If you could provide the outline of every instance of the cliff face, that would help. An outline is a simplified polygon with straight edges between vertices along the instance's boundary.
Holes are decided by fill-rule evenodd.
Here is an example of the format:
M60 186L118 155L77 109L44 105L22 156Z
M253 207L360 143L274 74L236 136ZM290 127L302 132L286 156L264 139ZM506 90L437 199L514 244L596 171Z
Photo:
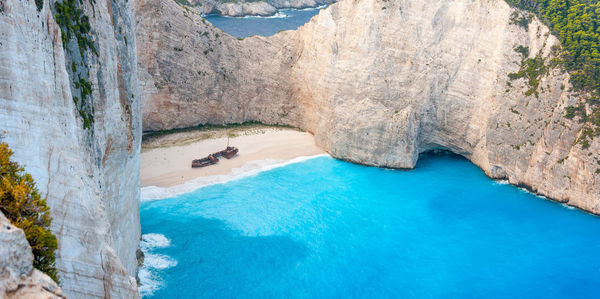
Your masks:
M138 96L136 48L130 5L131 1L117 1L75 2L89 18L91 34L98 55L89 50L81 57L74 39L63 45L60 28L55 19L57 3L44 1L39 11L35 1L4 0L0 4L0 127L5 140L14 151L13 158L33 176L42 195L47 197L53 219L51 230L58 237L57 265L63 290L69 298L130 298L138 296L135 278L137 268L136 253L140 236L139 211L139 157L141 133L141 102ZM91 94L86 97L82 96L81 86L74 83L79 77L85 77L90 84ZM90 113L94 121L89 129L84 129L85 125L81 114ZM87 106L76 106L73 97L78 97L79 105L85 100Z
M26 239L24 232L11 224L0 211L0 242L4 245L0 247L0 298L16 298L64 298L61 290L51 278L33 267L33 256L31 248Z
M198 14L183 8L171 0L135 0L135 12L141 94L144 100L143 113L144 130L156 130L194 125L201 123L214 123L218 124L260 119L273 123L277 122L284 111L280 106L273 104L275 100L291 98L291 82L281 79L287 76L293 62L264 58L281 56L279 46L269 46L270 40L258 38L239 41L213 27Z
M521 58L514 48L521 45L530 48L530 55L548 57L557 41L540 22L534 21L527 30L511 23L511 9L502 1L403 1L391 2L363 1L357 2L345 1L322 13L315 20L290 38L304 47L292 74L309 80L306 85L296 87L309 92L296 97L298 103L307 101L316 103L314 111L307 114L304 125L314 130L319 144L338 157L365 164L403 168L413 168L420 152L435 148L446 148L465 156L494 178L507 178L512 184L528 186L537 192L595 213L600 212L600 192L598 168L599 143L596 139L586 151L574 143L581 128L578 122L565 119L565 107L577 101L568 91L568 77L556 69L540 79L539 96L523 94L530 88L523 78L509 83L508 74L519 70ZM305 37L310 32L320 32L309 39Z
M519 46L529 47L530 58L540 55L548 64L557 41L540 22L534 19L527 29L511 23L513 10L502 0L453 1L381 0L344 0L326 9L297 31L282 32L270 38L254 37L240 41L234 40L166 0L149 0L138 3L143 7L155 7L152 17L143 13L136 15L140 68L145 74L142 79L147 97L143 109L145 131L191 126L203 123L226 123L253 120L299 126L314 133L319 146L338 158L369 165L398 168L414 168L420 152L435 149L449 149L468 158L493 178L506 178L513 184L526 186L538 193L594 213L600 213L600 144L596 138L586 150L574 143L581 133L581 124L574 120L565 119L565 107L577 103L577 98L569 92L568 75L553 69L539 79L538 96L524 94L531 88L525 79L510 81L507 74L520 71L522 56L514 49Z

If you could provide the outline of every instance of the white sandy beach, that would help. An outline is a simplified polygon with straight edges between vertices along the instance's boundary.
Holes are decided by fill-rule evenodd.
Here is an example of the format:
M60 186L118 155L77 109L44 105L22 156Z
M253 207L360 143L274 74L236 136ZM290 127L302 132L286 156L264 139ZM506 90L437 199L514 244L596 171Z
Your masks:
M292 129L270 128L259 128L240 128L233 133L222 130L216 132L178 133L161 137L143 144L143 148L141 156L141 187L153 186L162 187L169 187L183 184L189 181L202 177L228 174L252 161L271 160L285 162L298 157L319 155L325 153L317 147L311 134ZM211 153L223 150L227 144L227 134L237 136L229 138L230 145L239 148L239 154L231 159L220 158L219 163L207 167L191 169L191 160L205 157Z

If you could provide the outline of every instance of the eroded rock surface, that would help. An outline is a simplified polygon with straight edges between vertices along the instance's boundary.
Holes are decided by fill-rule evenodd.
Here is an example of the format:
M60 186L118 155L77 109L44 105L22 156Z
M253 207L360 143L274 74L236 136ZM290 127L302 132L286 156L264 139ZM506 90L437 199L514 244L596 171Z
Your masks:
M514 11L502 0L453 1L383 0L343 0L322 11L308 23L296 31L285 31L268 38L252 37L239 42L202 21L199 16L184 10L169 0L136 1L138 50L145 103L143 109L145 131L194 126L206 123L220 124L253 120L299 126L315 134L318 145L336 157L363 164L397 168L414 168L420 153L432 149L448 149L467 157L492 177L508 179L512 184L525 186L538 193L594 213L600 213L600 143L596 138L586 150L575 144L583 126L577 121L565 119L565 107L577 102L578 98L569 92L569 77L558 70L552 70L540 79L539 96L524 94L530 87L524 78L510 82L507 74L519 71L522 58L514 47L527 46L531 57L541 55L548 62L557 39L535 18L527 29L511 23L511 15Z
M57 284L48 276L33 267L33 256L31 248L22 230L10 224L9 220L0 212L0 247L0 298L4 298L8 299L15 298L65 298Z
M41 194L46 197L53 219L51 230L58 238L57 263L63 291L70 298L134 298L139 296L135 279L137 268L136 253L140 236L139 209L139 158L141 134L141 102L138 96L137 65L131 8L132 1L77 1L89 19L93 39L98 56L87 50L87 62L70 55L61 39L61 32L51 8L54 2L44 1L39 11L35 1L4 0L0 2L0 126L4 140L14 151L13 159L24 167L34 178ZM71 61L78 63L78 69L85 63L92 92L88 99L93 107L92 113L95 120L90 129L84 129L83 121L74 102L75 90L71 70Z

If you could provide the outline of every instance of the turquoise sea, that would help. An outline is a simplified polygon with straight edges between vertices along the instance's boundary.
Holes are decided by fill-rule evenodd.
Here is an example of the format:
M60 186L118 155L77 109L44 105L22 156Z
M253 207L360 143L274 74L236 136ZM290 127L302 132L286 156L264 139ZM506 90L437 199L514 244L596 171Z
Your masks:
M308 22L313 16L319 13L320 9L324 7L301 9L288 9L280 10L275 16L265 17L257 17L253 16L241 17L227 17L216 15L207 15L205 19L230 35L236 37L247 37L253 35L270 36L282 30L294 30Z
M388 170L356 165L326 157L320 157L263 172L253 176L205 187L190 193L163 200L146 201L141 203L142 246L146 254L146 264L140 271L143 295L148 298L600 298L600 218L541 198L509 185L491 180L478 168L463 158L450 154L423 154L415 170L409 171Z

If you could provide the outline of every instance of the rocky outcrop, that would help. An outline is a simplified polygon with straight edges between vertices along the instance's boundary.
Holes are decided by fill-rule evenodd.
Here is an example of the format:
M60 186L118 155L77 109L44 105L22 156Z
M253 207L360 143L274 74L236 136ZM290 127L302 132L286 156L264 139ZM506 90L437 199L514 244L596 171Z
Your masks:
M196 11L202 14L213 14L236 17L249 16L271 16L276 14L281 9L300 9L317 7L335 2L335 0L280 0L258 1L231 1L209 0L190 0L186 2L187 1L177 1L182 5L186 5L193 8Z
M291 8L298 9L318 7L324 5L332 4L336 0L269 0L268 3L278 9L286 9Z
M208 13L214 13L227 16L233 16L237 17L248 16L269 16L273 15L277 13L277 9L269 4L265 2L259 1L261 2L239 3L234 3L230 2L226 3L221 3L217 4L213 10Z
M13 298L64 298L61 290L51 278L33 267L33 256L31 248L22 230L12 225L0 211L0 245L0 297L8 299Z
M51 230L58 238L57 265L63 291L69 298L134 298L138 296L135 278L137 268L136 253L140 237L139 208L139 159L141 132L140 101L138 96L136 46L130 5L133 1L74 1L90 19L91 35L97 54L88 49L81 58L75 40L63 45L60 27L55 20L56 2L4 0L0 4L0 125L4 139L14 151L14 160L25 167L35 180L41 194L46 197L53 219ZM76 106L74 97L79 95L80 84L75 84L79 76L87 77L92 92L86 99L94 121L89 129L84 128L81 107ZM74 68L87 70L74 76Z
M447 149L464 156L483 169L490 177L509 180L512 184L524 186L538 193L593 213L600 213L600 142L596 138L586 150L575 143L583 127L578 121L565 119L565 107L578 102L578 97L569 93L569 76L555 69L541 77L537 96L524 94L531 86L523 79L510 81L507 74L519 71L522 58L514 47L529 47L530 58L539 55L549 62L556 39L543 24L534 19L527 29L511 23L512 9L502 0L453 1L381 0L343 0L322 11L307 24L295 31L287 31L268 38L253 37L240 41L231 38L168 0L137 1L136 15L139 57L145 103L143 108L144 130L157 130L211 123L218 124L254 120L299 126L315 134L318 145L338 158L369 165L398 168L413 168L421 152L436 149Z

